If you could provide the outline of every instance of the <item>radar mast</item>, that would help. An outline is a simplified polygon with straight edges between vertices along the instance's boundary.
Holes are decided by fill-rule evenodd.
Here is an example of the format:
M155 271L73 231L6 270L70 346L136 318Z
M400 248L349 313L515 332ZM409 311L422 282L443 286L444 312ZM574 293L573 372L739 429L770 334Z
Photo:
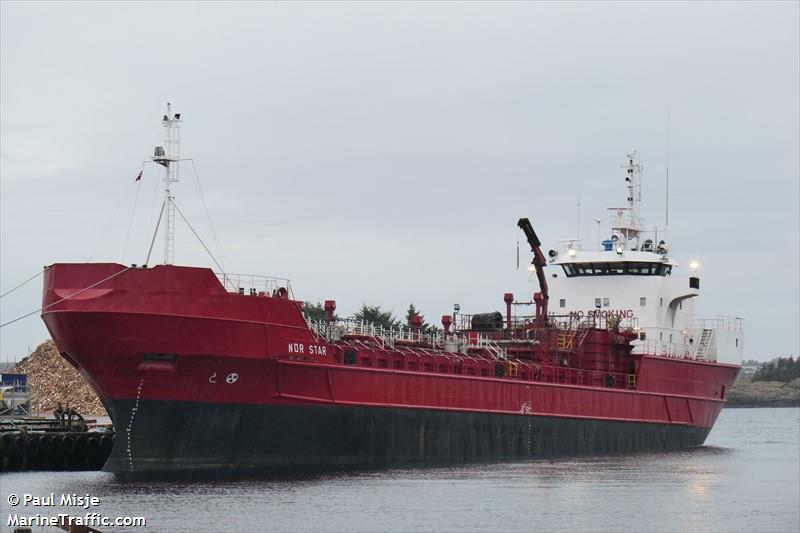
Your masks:
M162 122L165 136L163 146L156 146L152 158L154 162L165 167L164 184L164 208L166 212L166 224L164 234L164 251L163 264L173 264L174 259L175 215L174 197L171 190L171 184L179 181L179 176L180 146L180 135L181 113L172 114L171 104L167 102L167 113L163 115Z
M612 208L608 209L612 233L612 240L629 249L635 250L639 248L639 240L642 229L642 224L639 214L639 208L641 201L641 172L643 168L639 161L638 150L631 154L627 154L625 163L621 166L625 171L625 178L627 193L627 207Z

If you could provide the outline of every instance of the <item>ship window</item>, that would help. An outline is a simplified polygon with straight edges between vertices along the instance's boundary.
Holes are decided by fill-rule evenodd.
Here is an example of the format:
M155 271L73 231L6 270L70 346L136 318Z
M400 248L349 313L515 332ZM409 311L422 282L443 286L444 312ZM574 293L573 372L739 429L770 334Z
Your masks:
M681 309L682 309L682 302L679 302L679 304L678 308Z
M618 275L654 275L665 276L671 274L671 266L659 263L647 262L604 262L600 263L580 263L566 264L562 265L564 272L567 277L580 276Z
M735 345L738 349L739 343L738 338L736 338L735 341Z
M610 305L610 299L608 298L603 298L603 307L609 307Z
M661 297L660 300L660 307L663 307L663 297Z
M646 306L646 297L640 297L640 306Z
M595 298L595 307L597 308L601 307L601 298Z
M622 263L608 263L608 274L619 275L625 274L625 265Z
M565 308L566 306L566 300L562 298L562 299L559 300L559 304L561 308Z

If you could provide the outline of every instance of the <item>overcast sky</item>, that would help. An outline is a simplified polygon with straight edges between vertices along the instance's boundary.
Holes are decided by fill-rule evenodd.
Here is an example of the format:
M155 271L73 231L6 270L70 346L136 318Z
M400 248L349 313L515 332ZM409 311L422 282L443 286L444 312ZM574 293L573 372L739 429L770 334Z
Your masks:
M683 274L690 259L701 262L702 290L697 305L700 314L743 316L746 329L745 357L764 360L798 353L800 116L799 3L332 3L40 3L3 1L0 7L0 284L3 293L50 263L95 260L144 263L161 185L157 168L147 165L140 186L133 179L162 136L160 121L167 100L183 115L183 155L193 158L229 271L291 277L296 297L308 300L337 299L339 315L349 315L363 303L378 304L401 315L411 301L434 323L457 302L466 313L500 310L506 290L525 300L530 292L526 270L515 271L516 219L527 215L547 248L578 233L578 202L582 237L596 238L595 219L626 198L621 163L626 153L638 148L645 166L643 211L648 225L663 225L668 121L670 153L670 240ZM0 360L17 360L48 335L37 315L0 329ZM185 166L176 189L177 204L215 248L191 168ZM0 321L5 322L40 307L41 278L0 301ZM177 224L176 264L212 265L185 226Z

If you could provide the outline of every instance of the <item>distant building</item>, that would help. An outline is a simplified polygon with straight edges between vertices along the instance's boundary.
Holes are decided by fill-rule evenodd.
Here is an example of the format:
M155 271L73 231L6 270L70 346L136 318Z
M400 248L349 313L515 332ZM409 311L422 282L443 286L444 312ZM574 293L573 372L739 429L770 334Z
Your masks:
M0 415L7 416L27 416L30 412L30 398L28 393L27 380L27 375L23 374L18 374L4 373L0 375Z
M751 376L760 368L761 364L753 361L746 361L742 363L740 374L747 377Z

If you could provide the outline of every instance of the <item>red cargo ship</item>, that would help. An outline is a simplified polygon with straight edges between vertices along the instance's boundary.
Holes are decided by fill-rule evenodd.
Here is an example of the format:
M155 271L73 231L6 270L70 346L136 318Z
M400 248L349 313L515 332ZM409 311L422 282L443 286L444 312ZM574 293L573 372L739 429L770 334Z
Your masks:
M544 254L528 219L518 221L532 248L539 289L530 303L536 310L529 318L511 311L522 308L510 293L505 295L506 313L443 316L444 331L424 331L418 318L410 327L383 327L361 321L333 319L334 301L324 303L329 319L307 319L287 280L215 274L211 269L162 264L154 267L113 264L53 264L45 270L42 318L62 354L92 384L107 408L118 434L105 470L117 472L208 470L283 470L370 467L538 457L558 455L671 449L702 445L740 368L736 363L721 363L709 357L708 337L703 353L648 353L646 339L632 317L599 311L592 317L550 314ZM180 115L164 115L166 150L158 146L153 160L165 167L165 263L171 263L172 169L177 162L177 131ZM650 253L655 263L664 264L663 253L630 249L637 264L644 260L638 254ZM610 250L614 263L624 262L620 251Z

